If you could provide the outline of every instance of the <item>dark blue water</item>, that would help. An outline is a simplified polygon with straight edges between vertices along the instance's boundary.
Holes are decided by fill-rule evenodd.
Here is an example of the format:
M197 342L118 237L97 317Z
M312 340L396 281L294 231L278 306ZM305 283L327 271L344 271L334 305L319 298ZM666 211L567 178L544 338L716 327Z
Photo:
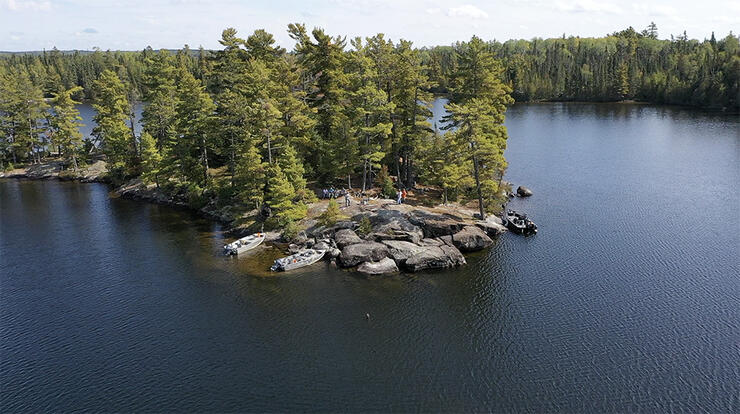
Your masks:
M275 251L265 249L249 259L231 260L217 255L223 240L220 227L183 212L139 202L110 198L104 185L0 180L0 410L6 412L73 411L336 411L737 412L740 405L740 266L738 259L740 219L738 118L671 108L626 105L544 104L515 106L508 112L510 181L531 187L536 195L512 203L535 219L541 231L535 237L501 236L489 251L468 257L468 267L370 280L320 264L303 273L276 277L259 277Z

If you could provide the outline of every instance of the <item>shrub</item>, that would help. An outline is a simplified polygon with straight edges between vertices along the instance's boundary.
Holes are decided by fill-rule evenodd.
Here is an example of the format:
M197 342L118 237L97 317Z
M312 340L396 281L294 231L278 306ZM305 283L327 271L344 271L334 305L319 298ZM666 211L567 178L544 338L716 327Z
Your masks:
M372 231L372 225L368 217L364 216L360 219L358 227L356 232L360 235L362 236L366 236L368 234Z
M389 174L388 167L384 165L381 169L377 176L377 182L381 189L383 194L388 198L394 198L396 191L393 182Z
M342 216L340 211L339 206L335 199L331 199L328 204L327 208L322 214L318 216L317 220L322 226L329 227L334 225Z
M284 240L288 241L294 239L298 234L298 227L295 222L291 221L289 221L284 227L282 232L282 236Z

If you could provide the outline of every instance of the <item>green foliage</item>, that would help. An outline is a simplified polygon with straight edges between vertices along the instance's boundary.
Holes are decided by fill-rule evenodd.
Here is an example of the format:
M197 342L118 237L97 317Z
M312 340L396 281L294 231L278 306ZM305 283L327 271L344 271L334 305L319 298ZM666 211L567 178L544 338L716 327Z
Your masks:
M361 236L365 236L372 232L372 225L369 218L367 216L363 216L360 220L359 223L356 233L360 235Z
M383 165L377 177L377 182L381 189L383 194L388 198L393 198L396 191L392 180L389 173L387 165Z
M145 182L154 183L159 187L160 183L159 179L162 157L154 139L147 131L143 131L140 138L142 169L142 178Z
M80 102L73 100L72 96L83 89L79 86L67 90L63 90L55 94L52 99L53 112L49 115L49 134L51 137L51 144L59 149L60 153L68 163L72 165L73 168L76 172L78 168L77 154L82 145L82 135L79 129L83 124L80 122L82 119L76 107Z
M283 226L282 235L283 240L292 240L298 236L299 230L298 225L293 221L289 221Z
M35 83L27 70L16 70L0 71L0 158L4 161L7 156L14 164L26 159L32 162L39 162L46 143L43 133L46 128L45 122L48 106L44 101L41 87Z
M511 89L501 81L502 67L481 39L474 37L470 41L458 50L459 74L454 84L451 102L446 107L449 114L446 118L449 127L458 128L450 137L458 148L463 149L463 157L472 161L472 174L474 178L481 217L485 215L486 209L498 195L498 188L506 168L506 162L503 154L506 148L507 132L503 124L506 107L514 102L510 95ZM459 171L447 169L447 173L453 174L453 178Z
M96 126L93 130L93 134L98 140L100 146L107 157L109 169L117 176L121 178L137 167L135 157L135 147L131 147L131 132L126 122L128 118L129 104L125 85L113 71L107 70L101 74L99 79L94 82L97 97L92 107L97 111L94 119Z
M277 163L268 167L268 182L266 203L270 207L272 214L271 221L278 226L283 227L289 223L298 221L305 217L307 213L307 206L301 201L295 199L295 192L293 187Z
M319 224L325 227L330 227L336 224L343 216L340 211L338 203L335 199L331 199L328 204L327 209L323 212L316 218Z
M731 33L723 39L691 40L685 33L667 40L658 40L658 27L652 22L647 28L639 33L631 27L601 38L583 38L577 37L523 40L487 43L487 47L504 65L503 80L512 87L512 96L518 101L556 100L561 101L610 101L624 99L635 99L659 103L666 103L728 109L736 111L740 109L738 80L740 71L739 37ZM455 52L462 45L433 47L423 54L431 80L437 84L434 91L444 93L452 91L461 64Z

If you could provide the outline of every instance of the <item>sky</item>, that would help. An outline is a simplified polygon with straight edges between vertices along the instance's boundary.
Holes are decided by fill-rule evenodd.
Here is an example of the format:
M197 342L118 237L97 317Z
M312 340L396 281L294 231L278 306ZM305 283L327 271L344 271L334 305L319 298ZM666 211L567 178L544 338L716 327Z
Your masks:
M0 0L0 51L42 50L56 47L61 50L82 49L140 50L146 47L175 49L187 44L192 48L216 49L222 30L228 27L236 27L241 37L246 37L256 29L264 29L273 34L280 45L290 50L294 44L285 31L289 23L305 23L308 28L321 27L329 34L351 37L373 35L381 31L393 40L404 39L413 41L416 46L448 45L477 35L485 40L530 39L534 37L559 37L564 34L585 37L601 36L632 26L639 31L653 21L657 24L660 39L686 32L690 38L705 39L714 31L718 38L740 31L740 0L671 0L637 1L629 0L406 0L95 0Z

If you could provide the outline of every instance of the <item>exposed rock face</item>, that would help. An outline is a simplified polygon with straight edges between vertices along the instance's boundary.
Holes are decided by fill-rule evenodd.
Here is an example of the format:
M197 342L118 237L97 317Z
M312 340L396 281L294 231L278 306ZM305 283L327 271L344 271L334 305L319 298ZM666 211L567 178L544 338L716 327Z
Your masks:
M349 245L360 243L363 241L353 230L349 229L339 229L335 234L334 238L338 247L341 249Z
M420 227L423 231L425 237L430 238L455 234L461 230L465 225L461 219L446 215L441 215L431 214L420 211L414 211L409 219L411 223Z
M421 228L411 223L405 214L399 211L391 210L380 210L368 217L374 229L369 238L377 241L390 240L400 240L417 243L423 238L424 234ZM360 220L356 216L355 220Z
M394 260L399 264L403 265L407 259L424 250L424 247L407 241L391 240L381 242L387 246L388 246L388 256Z
M490 246L494 242L479 227L471 226L466 226L460 231L452 236L452 242L461 252L469 252L481 250Z
M382 274L395 273L399 271L395 261L389 258L384 258L377 262L365 262L359 265L357 269L359 272L371 275L377 275Z
M375 262L387 257L388 253L388 248L385 244L374 242L364 242L346 246L342 250L339 258L341 266L348 267L352 267L358 265L359 263L371 261Z
M523 197L528 197L533 195L533 192L528 188L524 186L519 186L516 191L518 196Z
M328 250L332 248L328 242L321 240L319 241L312 247L316 250Z
M330 248L328 251L329 257L333 259L339 257L341 253L341 252L339 249L335 248Z
M487 221L477 221L475 225L479 228L489 236L492 237L498 236L500 234L508 231L506 227L502 224L497 223L493 221L485 220Z
M337 230L346 229L353 229L357 227L357 223L353 221L338 221L333 227L333 229Z
M415 254L406 260L404 267L413 272L427 269L442 268L446 268L466 264L466 260L460 251L454 247L445 244L441 241L439 246L430 245L424 246L423 250Z

